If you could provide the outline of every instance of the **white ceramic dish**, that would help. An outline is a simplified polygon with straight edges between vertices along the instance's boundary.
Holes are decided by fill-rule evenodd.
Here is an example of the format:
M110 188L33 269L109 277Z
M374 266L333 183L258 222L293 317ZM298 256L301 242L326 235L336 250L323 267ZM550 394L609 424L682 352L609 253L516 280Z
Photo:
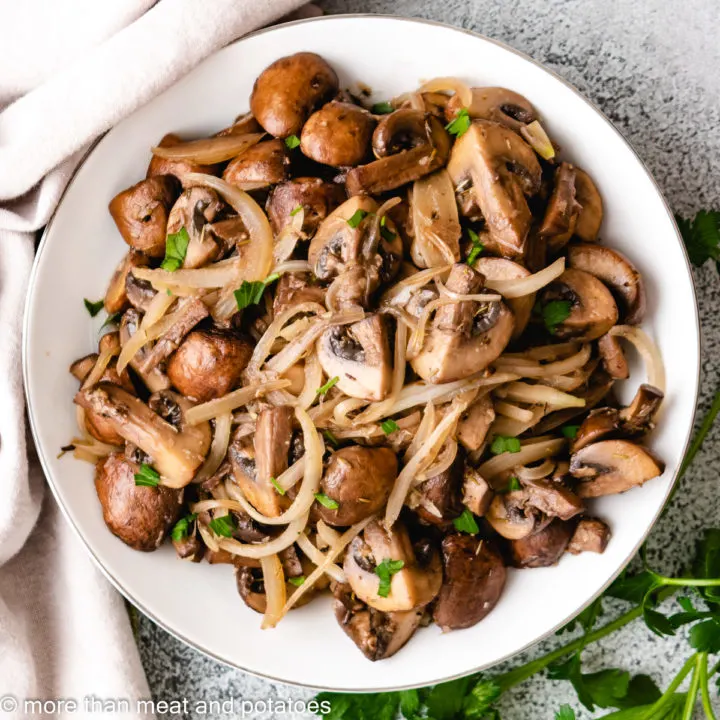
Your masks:
M176 85L114 128L98 142L74 177L43 240L30 287L25 326L24 368L31 422L46 475L67 518L110 580L137 606L171 633L216 659L267 678L315 687L361 691L426 685L485 668L520 651L565 623L608 585L641 544L669 494L692 427L699 373L699 335L695 299L687 260L669 210L647 170L610 122L568 85L520 53L474 34L426 22L374 16L347 16L294 23L255 34L220 51ZM664 476L628 493L596 502L592 510L610 522L614 535L604 555L566 556L556 568L511 573L502 600L488 618L472 629L443 634L434 626L420 631L398 655L374 664L365 659L336 623L327 599L294 611L273 631L260 631L260 616L246 608L238 596L230 567L180 563L169 545L150 555L131 551L105 529L92 480L92 467L67 457L57 460L58 449L76 432L72 398L78 385L66 370L73 359L94 349L99 322L90 323L82 298L101 298L113 269L126 249L106 209L109 199L144 176L151 146L168 130L192 136L215 132L247 108L252 83L262 69L280 56L308 49L323 55L339 73L344 87L362 81L374 89L374 99L384 100L433 76L456 75L474 84L506 86L527 96L537 107L551 136L563 147L565 157L591 172L603 195L606 209L602 238L628 255L642 271L647 283L649 313L644 326L658 341L667 367L667 399L652 443L668 466Z

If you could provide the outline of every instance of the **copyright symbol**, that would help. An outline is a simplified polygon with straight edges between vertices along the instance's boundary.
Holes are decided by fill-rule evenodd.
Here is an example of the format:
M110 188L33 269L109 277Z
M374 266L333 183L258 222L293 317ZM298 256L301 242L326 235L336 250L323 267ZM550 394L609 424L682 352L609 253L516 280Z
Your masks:
M18 707L18 701L14 696L10 695L5 695L0 698L0 710L8 713L16 711Z

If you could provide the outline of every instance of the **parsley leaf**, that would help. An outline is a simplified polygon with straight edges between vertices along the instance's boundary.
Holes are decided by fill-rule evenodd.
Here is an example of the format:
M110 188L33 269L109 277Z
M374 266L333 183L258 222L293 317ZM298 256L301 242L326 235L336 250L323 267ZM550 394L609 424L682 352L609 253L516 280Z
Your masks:
M488 713L492 710L492 706L502 693L502 689L492 678L488 679L481 678L472 688L465 700L464 707L464 717L470 720L479 720L488 717Z
M474 535L479 532L479 528L473 515L468 508L465 507L461 515L453 520L453 524L456 530L460 532L463 532Z
M478 234L471 229L468 229L468 234L472 243L472 247L466 259L466 264L472 267L484 249L484 244L480 242Z
M270 481L271 483L274 487L277 492L281 495L285 495L286 494L286 490L280 485L274 477L270 477Z
M354 229L358 227L365 217L367 217L369 213L366 210L359 209L346 221L349 226Z
M389 114L394 112L394 108L390 102L385 101L383 102L375 103L371 109L372 114Z
M509 453L516 453L521 451L521 444L518 438L500 435L496 435L493 440L490 449L493 454L497 455L508 452Z
M329 379L324 385L319 388L316 392L317 395L324 395L333 387L339 382L339 376L335 376Z
M612 584L606 592L609 596L630 602L637 605L641 604L648 593L657 586L654 574L648 571L644 571L637 574L628 576L623 574L616 580Z
M693 220L683 219L676 215L676 220L686 247L690 261L697 266L702 266L709 258L717 262L720 258L720 211L699 211Z
M547 329L551 334L555 334L558 325L565 321L571 315L571 307L572 303L568 300L557 300L549 302L542 307L542 317Z
M332 447L336 448L339 446L339 442L335 435L329 430L323 430L323 434L325 438Z
M106 316L107 317L103 323L100 328L100 332L106 328L113 325L117 325L121 319L122 313L118 312Z
M303 210L303 206L302 205L298 205L290 212L290 216L294 216L298 214L299 212Z
M445 129L452 135L454 135L459 138L469 130L471 123L471 119L467 108L462 108L457 114L454 119L445 126Z
M299 575L301 576L292 577L288 578L288 582L293 585L297 587L299 587L304 583L306 579L304 575Z
M182 518L176 523L171 532L171 538L175 541L180 541L188 537L190 525L197 519L197 513L192 514L189 514Z
M329 509L334 510L339 508L338 502L323 493L315 493L315 500L323 506Z
M574 439L577 435L579 429L579 425L566 425L561 428L562 435L568 439Z
M95 317L104 307L104 300L100 300L96 302L92 302L87 299L84 299L84 305L91 317Z
M690 630L689 641L692 647L701 652L707 652L713 654L720 652L720 618L714 617L694 625Z
M378 591L378 595L382 597L388 597L390 593L391 583L392 576L400 571L404 566L404 561L400 560L395 560L385 559L375 567L375 573L380 579Z
M263 281L243 281L241 286L238 290L234 291L234 295L238 309L241 310L251 305L259 304L266 288L280 277L278 273L273 273Z
M567 704L563 704L555 714L555 720L576 720L576 716L574 710Z
M190 240L189 235L185 227L183 227L176 233L167 234L166 240L165 257L160 268L169 272L175 272L181 267L185 259Z
M153 467L147 464L141 464L139 472L134 475L135 486L158 487L160 480L160 475Z
M228 538L232 537L233 532L237 526L231 514L226 515L212 519L209 523L209 527L216 535Z
M293 134L285 138L285 144L288 149L294 149L300 146L300 140L297 136Z
M391 419L387 419L381 423L381 428L384 433L388 435L399 430L399 426L395 421Z

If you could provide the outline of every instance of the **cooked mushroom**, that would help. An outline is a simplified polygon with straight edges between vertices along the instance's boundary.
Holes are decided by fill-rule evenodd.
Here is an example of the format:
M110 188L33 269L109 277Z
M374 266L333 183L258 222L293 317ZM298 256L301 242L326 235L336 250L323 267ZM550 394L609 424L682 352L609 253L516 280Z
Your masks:
M145 372L141 369L150 350L147 346L137 352L134 357L130 360L129 364L151 393L170 388L170 382L165 373L160 367L156 366ZM119 333L121 344L125 345L130 338L137 330L141 322L141 317L138 311L133 308L125 312L121 320Z
M128 245L150 257L163 257L165 253L167 221L170 210L178 195L179 183L173 175L160 175L143 180L115 196L109 203L109 210L123 238Z
M481 517L485 515L488 511L492 502L494 495L493 491L489 484L476 470L468 465L465 469L463 481L463 504L475 515Z
M486 541L470 535L453 534L445 537L442 542L442 553L444 580L434 608L433 618L443 631L470 627L478 623L495 607L504 589L506 578L506 571L501 555Z
M472 101L469 107L465 108L471 118L488 120L503 124L518 133L521 128L537 119L537 114L533 106L525 97L506 88L500 87L483 87L481 88L472 88ZM445 112L448 121L452 121L463 108L460 97L456 94L448 101Z
M358 598L373 608L386 612L413 610L426 605L436 597L442 583L442 573L439 555L434 548L430 548L427 556L417 556L404 526L396 522L390 535L378 521L371 521L360 535L353 540L346 555L343 568L350 586ZM375 570L386 561L400 561L404 564L391 577L386 594L380 586L380 577Z
M338 79L336 73L324 59L315 53L301 52L281 58L270 65L262 72L255 82L250 100L250 107L253 115L264 129L272 135L279 138L285 138L291 135L299 135L307 119L314 110L332 97L338 91Z
M441 306L432 321L421 350L411 361L412 368L422 379L432 383L442 383L465 378L487 368L502 352L509 342L514 324L513 314L502 301L483 303L473 300L459 302ZM447 289L458 294L477 294L481 292L484 277L465 264L455 264L447 280Z
M201 537L196 534L190 534L178 539L172 538L172 543L177 555L180 559L195 563L201 562L204 556L206 549Z
M252 355L253 347L249 340L237 331L211 328L195 330L189 333L167 362L167 376L178 391L200 402L204 402L224 395L240 385L242 373Z
M577 525L567 548L567 552L575 555L585 552L603 553L606 548L611 536L611 531L608 525L604 521L594 518L582 518Z
M114 453L100 460L96 465L95 478L95 488L102 507L104 521L112 533L133 549L147 552L157 550L178 518L182 504L182 491L160 485L156 487L138 486L135 482L135 475L141 470L138 465L127 460L122 454Z
M647 449L626 440L604 440L586 446L572 455L570 469L573 476L580 480L576 490L580 498L597 497L624 492L662 474L665 466L653 457Z
M292 220L292 214L298 207L302 207L304 212L302 230L308 236L314 235L320 223L347 199L342 186L326 182L317 177L300 177L276 185L272 190L267 201L266 208L271 225L276 236Z
M576 199L575 180L576 176L575 169L570 163L562 162L555 172L553 189L539 233L546 240L548 248L551 254L557 253L565 246L572 236L580 213L581 208Z
M228 164L223 174L223 180L245 191L261 189L283 182L287 179L289 163L288 149L285 143L279 139L272 139L251 146Z
M366 110L356 105L335 100L326 104L309 117L303 128L301 136L301 150L306 156L319 163L336 167L358 165L366 159L369 153L372 135L376 122L373 116Z
M168 235L178 233L184 228L188 235L189 240L183 266L187 268L196 268L218 258L221 248L209 230L209 225L220 219L225 205L213 190L201 187L193 187L184 191L175 203L168 218L167 230Z
M527 537L537 528L538 520L535 514L531 512L526 512L526 494L521 490L504 493L499 493L495 495L485 515L488 522L499 535L510 540L517 540Z
M514 540L510 543L510 548L513 566L521 568L531 568L550 567L558 562L567 548L572 537L574 528L572 523L565 522L559 519L555 520L539 531L520 539Z
M543 306L555 301L570 301L570 314L561 322L554 326L553 334L559 339L594 340L608 332L618 319L618 311L617 306L610 292L603 283L590 273L575 269L568 269L541 293L540 300Z
M125 292L130 305L137 310L143 313L147 312L149 306L157 293L149 281L138 279L132 272L128 272L125 281Z
M236 583L238 592L246 605L260 614L265 614L267 607L267 602L262 570L252 566L245 565L236 567ZM295 609L306 604L313 598L313 590L307 593L294 605ZM286 574L286 594L290 596L296 588L293 584L289 582L289 578Z
M644 285L640 274L629 260L617 251L604 246L586 243L571 246L568 250L568 259L569 267L587 272L602 280L609 288L623 311L623 321L627 324L638 324L643 318L645 312L646 300Z
M460 418L457 429L457 439L468 451L473 452L479 450L485 442L488 432L495 418L495 413L492 399L488 393L482 396L470 405Z
M339 584L335 587L333 607L336 618L342 628L369 660L376 661L390 657L403 647L419 626L423 613L422 609L411 610L403 612L382 612L371 607L360 601L347 584Z
M148 265L148 259L141 253L134 250L129 250L123 258L114 272L104 298L104 309L109 315L124 311L132 301L129 297L126 282L128 278L133 277L131 271L133 267L142 267Z
M384 400L391 388L392 364L387 323L385 316L373 314L354 324L347 326L332 326L323 332L317 343L317 352L319 361L326 375L330 378L338 377L337 387L349 396L374 401Z
M441 473L421 482L415 489L420 502L416 510L417 515L425 522L434 525L445 526L461 515L464 509L462 498L465 462L464 453L458 448L458 452L451 466Z
M475 200L485 219L490 236L498 245L504 255L508 257L519 257L523 255L532 217L526 198L539 192L541 177L541 169L534 151L521 137L503 125L488 121L480 120L472 123L469 129L458 139L453 147L447 168L457 191L465 190L471 185Z
M620 410L618 415L621 427L624 433L634 436L643 434L654 427L654 417L664 397L664 393L654 386L643 383L639 387L630 405Z
M573 492L560 483L543 479L523 480L523 489L527 499L527 504L535 508L548 517L557 517L565 521L570 519L584 512L585 506L581 499Z
M606 407L592 410L583 421L579 427L571 445L571 451L576 452L589 445L617 432L619 425L619 412L614 408Z
M398 188L433 172L446 164L450 150L450 139L443 125L437 118L409 108L403 108L385 116L378 125L373 135L373 150L378 159L368 164L356 167L347 173L346 187L349 195L368 194L378 194Z
M603 204L602 199L594 183L588 174L578 168L575 168L576 176L575 180L576 194L576 201L580 204L581 208L574 230L574 234L585 242L595 242L603 219Z
M607 334L598 339L598 351L602 361L603 367L610 377L617 379L627 379L629 376L629 368L619 340L616 336Z
M325 301L326 289L316 284L311 284L311 275L307 273L284 273L278 281L275 287L275 295L273 305L273 312L275 317L292 306L307 302L314 302L323 305Z
M321 492L337 503L337 509L330 509L318 503L314 506L316 514L331 526L347 526L357 523L378 512L386 503L394 484L398 470L397 458L391 450L383 447L371 448L356 445L341 448L332 454L325 468L321 483Z
M180 431L151 410L147 405L119 386L106 382L102 382L82 390L75 396L75 403L103 417L123 439L139 447L152 459L152 464L162 477L163 484L173 488L180 488L190 483L204 459L210 444L210 429L208 423L201 423L195 426L186 426ZM178 397L181 414L191 403Z
M72 363L69 368L69 372L82 384L90 373L97 362L98 357L98 353L92 353L77 360Z
M219 175L220 165L204 165L188 160L164 158L157 155L153 154L147 170L146 177L148 178L165 175L172 175L182 182L185 175L189 173L197 173L213 175ZM169 133L164 136L157 145L157 147L173 147L184 142L177 134ZM245 132L254 132L254 130L248 130Z
M511 280L523 278L531 275L530 271L518 263L508 259L495 257L481 257L476 260L473 267L490 281L499 280ZM535 302L536 294L532 293L521 297L509 299L505 301L514 314L514 328L511 339L519 338L525 330L530 319Z

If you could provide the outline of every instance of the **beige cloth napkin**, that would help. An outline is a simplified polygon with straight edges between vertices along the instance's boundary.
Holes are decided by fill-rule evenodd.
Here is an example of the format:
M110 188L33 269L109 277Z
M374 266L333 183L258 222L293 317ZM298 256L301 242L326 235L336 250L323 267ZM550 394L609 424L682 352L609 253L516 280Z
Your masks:
M131 713L103 712L98 718L142 718L135 701L150 696L123 602L87 556L50 496L36 461L29 461L21 377L21 326L25 294L34 251L34 233L46 223L83 152L94 138L183 76L201 60L230 41L305 4L302 0L21 0L0 0L0 720L31 717L95 717L82 707L86 696L129 700ZM35 698L75 700L79 709L57 713L41 712L24 702Z

